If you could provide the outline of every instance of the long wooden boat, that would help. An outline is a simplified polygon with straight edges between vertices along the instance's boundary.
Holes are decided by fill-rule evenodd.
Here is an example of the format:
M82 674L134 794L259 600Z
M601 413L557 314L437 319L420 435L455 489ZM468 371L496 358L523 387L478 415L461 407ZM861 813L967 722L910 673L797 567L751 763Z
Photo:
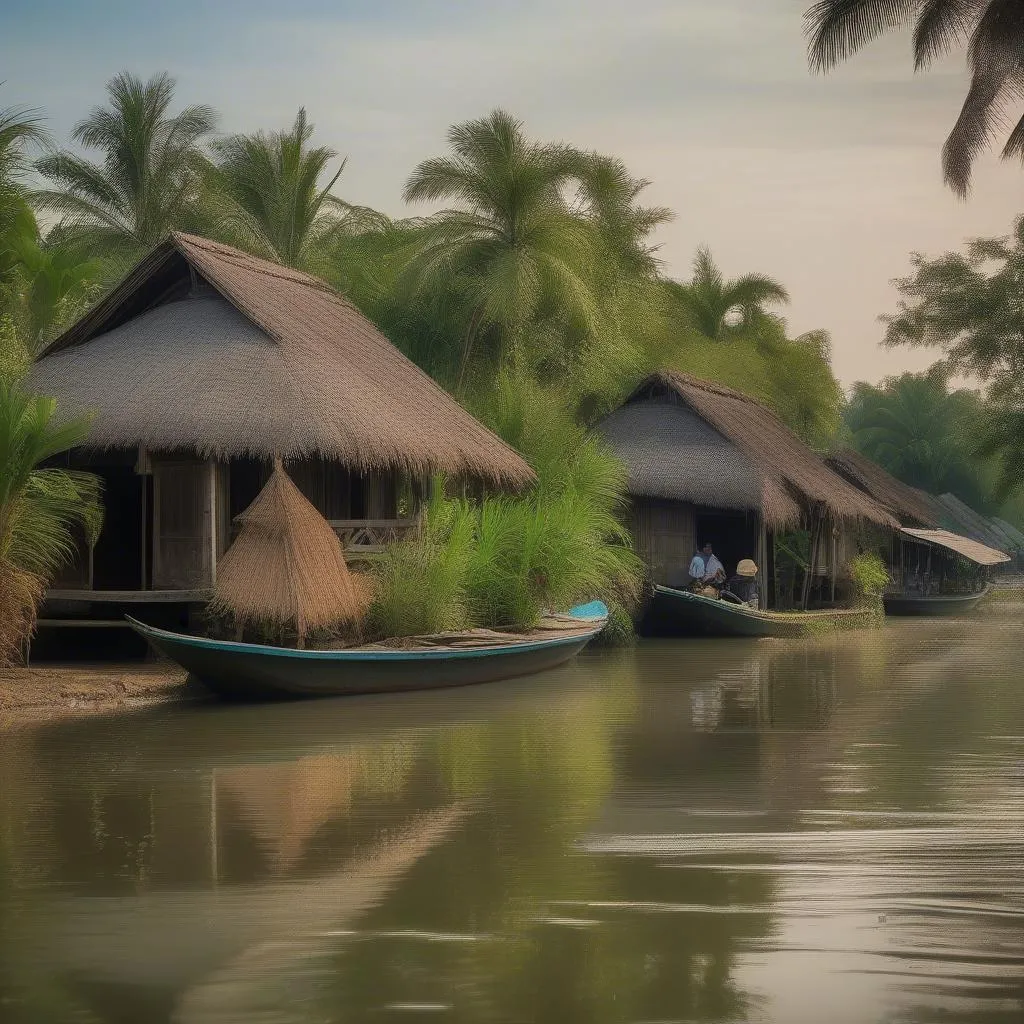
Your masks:
M295 649L232 641L225 641L177 633L149 626L128 616L128 623L157 651L181 666L220 697L239 700L258 700L396 692L459 686L500 680L536 673L562 664L578 654L603 627L609 612L602 602L590 602L563 615L549 616L530 634L511 635L488 631L411 638L400 645L384 643L335 650Z
M883 600L886 616L958 616L972 611L977 605L992 589L988 584L981 592L967 594L927 595L897 594L884 594Z
M872 613L858 609L838 609L802 612L775 612L758 610L723 600L657 585L644 624L645 632L661 636L772 637L798 637L814 631L816 627L828 627L841 621L863 619L866 625ZM853 620L845 625L855 625Z

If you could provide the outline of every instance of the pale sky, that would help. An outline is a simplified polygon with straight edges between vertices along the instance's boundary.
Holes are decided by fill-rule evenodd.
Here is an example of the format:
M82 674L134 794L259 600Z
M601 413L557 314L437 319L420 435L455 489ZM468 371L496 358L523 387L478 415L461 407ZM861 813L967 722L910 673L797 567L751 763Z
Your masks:
M619 155L635 175L651 179L648 200L675 209L678 219L659 234L668 273L686 277L696 246L707 243L728 275L757 270L781 279L794 297L788 315L795 332L824 326L833 334L835 370L844 384L926 366L928 353L881 350L878 315L895 307L891 279L906 272L911 249L939 255L971 236L1005 234L1019 211L1024 169L983 160L971 200L960 202L942 184L938 151L958 112L965 84L960 55L930 73L913 76L906 35L884 39L827 78L809 75L801 29L806 0L535 0L500 5L474 0L293 0L289 3L248 0L153 2L149 0L0 0L0 105L25 104L43 108L59 140L91 106L103 101L105 80L124 68L145 76L167 69L178 81L180 102L209 102L221 112L224 131L285 128L304 104L317 128L317 139L350 159L336 190L345 198L399 216L413 213L400 202L401 185L419 159L444 153L447 126L503 106L524 121L529 134Z

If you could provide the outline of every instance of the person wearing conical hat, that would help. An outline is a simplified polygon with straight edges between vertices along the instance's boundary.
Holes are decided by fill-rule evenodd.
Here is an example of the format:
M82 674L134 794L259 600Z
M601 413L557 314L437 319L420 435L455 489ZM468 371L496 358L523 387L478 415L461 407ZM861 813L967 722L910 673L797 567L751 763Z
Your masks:
M754 608L758 607L759 599L758 593L759 589L757 580L758 568L755 562L749 558L745 558L738 563L736 571L727 581L723 590L723 596L731 595L730 599Z

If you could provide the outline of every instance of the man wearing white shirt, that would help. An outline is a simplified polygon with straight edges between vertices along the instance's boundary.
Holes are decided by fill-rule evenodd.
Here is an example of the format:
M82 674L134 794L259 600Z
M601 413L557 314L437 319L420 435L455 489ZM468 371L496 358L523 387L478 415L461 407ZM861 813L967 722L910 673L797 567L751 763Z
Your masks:
M692 585L705 585L719 581L725 577L725 568L713 553L713 545L706 541L701 550L694 555L689 568L689 574Z

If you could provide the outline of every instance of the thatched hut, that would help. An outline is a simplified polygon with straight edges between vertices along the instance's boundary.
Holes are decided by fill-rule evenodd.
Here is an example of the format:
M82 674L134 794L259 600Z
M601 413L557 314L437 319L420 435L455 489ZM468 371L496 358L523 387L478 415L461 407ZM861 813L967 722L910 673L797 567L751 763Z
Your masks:
M851 449L845 449L828 457L827 462L837 472L889 510L902 526L898 532L876 535L874 548L888 562L894 590L902 590L911 581L925 575L939 579L961 558L987 569L1008 564L1016 549L1011 533L995 522L976 512L951 493L935 496L903 483L865 456Z
M710 540L729 572L741 558L753 557L762 568L762 583L774 578L774 534L801 526L811 529L813 541L812 565L816 574L835 577L837 537L843 522L864 521L891 528L896 525L889 513L868 496L837 475L765 406L737 391L683 374L666 371L650 376L596 428L627 467L636 547L649 566L652 582L670 582L682 575L697 545ZM774 604L768 591L761 594L763 604Z
M232 539L235 518L248 507L269 479L273 456L281 456L292 479L350 550L371 550L412 528L423 483L436 471L498 489L528 486L534 474L518 454L476 420L398 350L357 309L319 279L192 235L174 234L138 263L112 292L44 351L31 373L31 386L58 399L63 414L93 413L89 447L74 458L103 477L107 498L107 526L92 559L83 559L54 589L59 597L98 597L112 592L131 600L200 600L217 580L217 564Z

